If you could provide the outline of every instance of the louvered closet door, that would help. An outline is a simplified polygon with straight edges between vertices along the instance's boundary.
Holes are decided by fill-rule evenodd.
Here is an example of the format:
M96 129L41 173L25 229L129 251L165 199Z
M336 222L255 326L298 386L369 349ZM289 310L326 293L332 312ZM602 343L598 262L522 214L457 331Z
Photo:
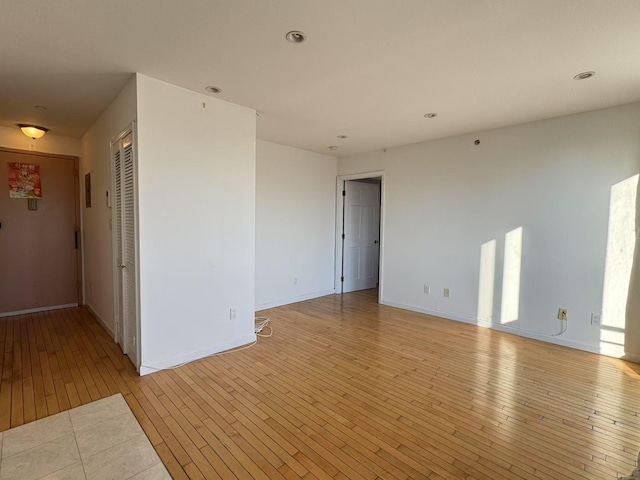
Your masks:
M120 344L122 349L136 366L138 365L136 340L138 319L137 268L136 219L135 215L136 189L137 184L134 153L133 136L130 132L113 145L114 205L113 219L114 237L114 259L116 264L115 275L115 304L117 331L116 339Z
M122 300L123 296L123 270L120 268L123 263L122 252L122 184L121 168L122 168L121 142L118 142L114 155L114 209L113 213L114 243L115 260L117 266L115 284L115 293L114 297L116 317L116 340L126 354L125 349L122 326L124 319L123 304Z
M122 223L123 229L122 242L123 262L124 266L123 274L124 332L126 336L127 354L137 366L136 350L137 299L136 268L137 270L136 248L135 201L135 193L136 183L133 152L132 136L130 135L124 138L123 147L122 178Z

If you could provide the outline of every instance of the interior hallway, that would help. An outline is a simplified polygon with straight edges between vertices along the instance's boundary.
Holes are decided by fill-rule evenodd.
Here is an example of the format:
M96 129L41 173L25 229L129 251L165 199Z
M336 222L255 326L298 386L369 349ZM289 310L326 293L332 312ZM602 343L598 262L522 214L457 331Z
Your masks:
M84 307L0 319L0 343L3 347L0 398L0 427L1 431L121 392L173 478L300 478L538 478L603 479L631 473L640 445L640 366L605 357L376 304L375 290L320 298L260 312L271 317L275 334L242 351L214 357L140 378L109 335Z

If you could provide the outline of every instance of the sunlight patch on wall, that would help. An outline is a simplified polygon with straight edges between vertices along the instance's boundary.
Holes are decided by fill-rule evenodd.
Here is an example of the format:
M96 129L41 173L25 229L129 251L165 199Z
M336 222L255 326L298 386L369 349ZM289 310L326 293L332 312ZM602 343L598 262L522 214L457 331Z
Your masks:
M479 282L478 303L477 317L479 321L491 322L493 318L493 309L495 278L496 248L496 241L495 239L485 243L481 247L480 270Z
M637 191L639 174L612 186L610 198L608 233L606 252L600 346L600 352L604 354L618 357L624 355L626 309L630 278L633 262L636 234L635 228Z
M504 324L518 320L519 316L520 284L522 251L522 242L523 230L521 226L505 234L504 268L503 273L502 302L500 323Z

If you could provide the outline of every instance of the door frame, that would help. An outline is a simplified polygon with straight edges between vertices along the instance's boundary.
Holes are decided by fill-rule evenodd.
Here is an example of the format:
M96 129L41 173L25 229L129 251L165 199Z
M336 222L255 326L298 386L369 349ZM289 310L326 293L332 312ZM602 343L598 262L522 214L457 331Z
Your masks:
M131 133L133 144L132 153L134 184L134 218L135 230L134 234L135 244L136 270L135 278L136 288L136 303L135 348L136 362L135 366L138 372L140 371L141 359L141 328L140 281L139 228L139 201L138 182L137 143L137 135L136 122L134 121L111 139L110 146L110 169L111 175L110 186L112 245L113 297L114 313L114 342L120 345L124 353L128 356L131 346L129 341L124 334L125 330L124 319L120 317L117 306L118 284L118 275L122 275L122 271L118 266L118 255L115 250L116 240L116 230L113 224L113 214L115 207L115 168L114 161L115 145ZM122 337L122 343L118 340L119 333Z
M74 162L74 195L75 203L74 220L77 243L76 254L76 277L77 305L85 305L84 290L84 276L82 232L81 205L81 194L79 172L79 157L68 155L17 149L0 146L0 151L25 155L46 157ZM30 311L36 312L50 310L50 308L34 309Z
M378 304L383 300L384 264L384 252L385 212L385 171L373 171L354 174L342 175L338 175L336 179L336 216L335 239L334 289L336 294L342 294L342 281L341 281L343 262L342 236L344 225L344 197L342 194L344 181L372 178L381 178L380 187L380 236L379 255Z

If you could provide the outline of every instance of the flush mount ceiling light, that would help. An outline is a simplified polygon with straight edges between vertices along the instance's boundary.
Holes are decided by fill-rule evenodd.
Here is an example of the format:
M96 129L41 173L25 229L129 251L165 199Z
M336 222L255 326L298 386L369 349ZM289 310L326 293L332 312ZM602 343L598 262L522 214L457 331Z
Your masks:
M300 31L290 31L285 35L286 40L292 43L298 44L304 42L306 39L306 34Z
M348 138L347 135L338 135L337 138L341 139L345 139Z
M426 118L433 118L437 116L439 114L435 113L427 113L423 116Z
M588 71L577 74L573 77L575 81L576 80L582 80L590 78L594 76L595 76L596 72L594 71Z
M43 127L25 124L18 124L18 126L25 135L33 139L37 139L43 137L48 130L47 128Z
M328 147L330 149L328 150L335 151L338 149L338 146L333 145Z
M213 86L208 86L204 89L211 93L218 94L216 93L221 93L222 91L219 87Z

